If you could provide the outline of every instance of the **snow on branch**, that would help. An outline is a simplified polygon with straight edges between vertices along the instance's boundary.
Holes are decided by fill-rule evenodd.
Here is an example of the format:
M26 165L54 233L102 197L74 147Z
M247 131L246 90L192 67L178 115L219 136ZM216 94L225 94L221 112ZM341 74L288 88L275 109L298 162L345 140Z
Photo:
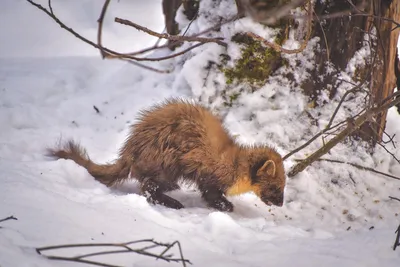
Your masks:
M122 243L92 243L70 244L51 246L36 248L37 253L51 260L67 261L93 265L107 267L123 267L121 266L93 260L87 258L113 254L118 254L133 253L158 259L169 262L181 263L183 267L187 267L187 264L192 264L189 260L184 258L181 246L179 241L175 241L172 243L163 243L155 241L152 239L142 239L144 240L139 240ZM85 254L80 254L77 256L65 256L45 255L41 252L45 251L70 248L92 248L97 247L102 248L107 247L112 249L108 250L102 250L97 252L93 252ZM179 257L174 257L174 255L169 253L171 249L176 246L179 252ZM141 245L137 248L132 248L133 245ZM157 248L159 252L154 252Z

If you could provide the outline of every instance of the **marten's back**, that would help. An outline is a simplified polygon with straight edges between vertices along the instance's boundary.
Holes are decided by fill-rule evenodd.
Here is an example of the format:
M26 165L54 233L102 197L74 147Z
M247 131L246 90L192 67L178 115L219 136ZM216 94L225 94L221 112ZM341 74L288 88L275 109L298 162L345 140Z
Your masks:
M235 145L232 139L226 131L219 118L213 115L210 111L198 104L193 104L187 101L175 99L170 99L162 103L140 113L138 122L133 125L131 132L121 151L121 155L125 157L131 157L135 166L143 172L142 175L147 176L152 173L157 174L165 172L162 170L169 170L169 173L164 173L167 176L178 176L191 171L201 172L201 168L214 168L211 165L216 163L224 152L234 150Z

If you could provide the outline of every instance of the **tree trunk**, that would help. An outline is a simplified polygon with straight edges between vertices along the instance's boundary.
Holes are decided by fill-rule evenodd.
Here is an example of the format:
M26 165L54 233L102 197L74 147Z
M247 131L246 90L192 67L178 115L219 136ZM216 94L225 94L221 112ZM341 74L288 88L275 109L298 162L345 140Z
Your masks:
M184 13L189 20L193 20L196 16L199 8L199 0L162 0L162 7L165 20L164 19L167 33L171 35L175 35L179 34L179 26L175 20L176 13L180 6L183 5ZM180 45L180 42L174 41L168 41L168 45L171 50L173 50Z
M381 101L392 93L395 86L396 80L394 73L394 63L399 32L399 28L392 30L396 25L386 20L381 20L382 16L400 23L400 1L380 0L367 1L366 13L374 16L369 16L358 14L334 18L330 18L320 23L316 20L313 26L313 36L318 36L320 39L319 44L322 49L316 52L316 67L311 77L303 86L305 93L309 96L311 101L315 101L320 93L321 89L328 89L331 98L335 97L339 71L345 69L350 59L354 56L355 52L363 46L363 39L365 34L372 33L372 29L376 28L377 42L372 45L372 49L377 52L377 57L374 62L368 62L374 66L367 64L364 69L357 70L357 75L360 80L366 79L371 93L370 104L379 104ZM386 112L374 118L377 123L366 123L355 133L355 137L359 137L373 145L381 140L386 120ZM315 12L320 17L329 14L333 14L352 9L347 0L334 0L324 1L318 0L315 5ZM318 78L322 74L326 73L327 66L326 62L332 63L337 71L324 76L322 79ZM360 5L363 1L360 0L352 1L355 5ZM368 73L371 67L373 73Z
M379 103L388 96L393 93L393 91L396 86L395 65L397 54L397 45L400 27L392 31L396 25L391 22L377 18L373 21L378 31L380 40L377 45L378 57L380 59L374 67L371 85L372 97L373 104ZM371 1L371 13L377 16L380 16L391 19L396 22L400 22L400 1L396 0L389 1L381 0ZM381 140L386 124L386 111L376 118L377 124L373 125L369 129L366 129L367 137L373 137L375 131L378 135L378 141Z
M396 83L397 91L400 91L400 63L398 51L396 49L396 56L394 64L394 71L396 79ZM400 115L400 104L398 104L397 106L396 104L397 111ZM395 97L397 98L400 97L400 96Z

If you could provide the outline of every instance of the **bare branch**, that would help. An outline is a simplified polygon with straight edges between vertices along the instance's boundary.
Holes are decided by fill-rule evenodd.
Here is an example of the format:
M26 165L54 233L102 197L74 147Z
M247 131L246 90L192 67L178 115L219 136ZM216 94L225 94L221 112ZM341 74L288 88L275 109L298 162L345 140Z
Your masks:
M393 159L395 159L400 165L400 160L396 157L394 153L390 152L386 147L385 145L380 142L376 143L383 148L387 153L391 155ZM378 134L377 132L376 134Z
M51 0L48 0L48 6L51 13L52 15L53 13L53 12Z
M7 217L3 219L0 220L0 222L3 222L9 220L19 220L17 218L13 216L8 216L10 217Z
M396 250L397 246L400 246L400 224L395 232L396 233L397 233L393 248L393 250Z
M318 138L329 131L347 122L343 121L339 123L332 127L331 127L334 120L339 110L345 99L350 93L354 93L360 90L364 82L363 83L356 85L345 93L342 97L339 103L331 117L328 123L325 127L325 128L315 135L305 143L287 154L283 157L283 161L284 160L303 149L309 145Z
M98 20L98 30L97 39L97 43L99 47L100 52L103 59L105 58L106 54L103 49L102 44L102 33L103 21L108 7L110 2L110 0L105 0L105 1L102 8L100 16Z
M128 59L120 58L120 60L122 60L128 63L145 69L155 72L163 74L170 73L171 73L172 70L162 70L148 66L132 60Z
M358 117L365 112L371 108L367 103L366 103L364 108L360 110L357 114L342 121L332 126L332 124L340 106L341 106L348 94L353 93L364 90L362 87L367 81L369 81L372 74L373 68L375 64L374 64L377 59L377 53L374 53L374 56L372 58L367 75L363 81L358 85L348 81L344 80L342 82L347 82L355 86L343 95L330 120L327 126L321 131L314 136L308 141L283 157L283 159L286 159L309 145L314 141L321 136L325 134L330 134L331 129L336 129L341 126L353 122ZM389 101L394 99L397 95L397 92L388 97L382 101L382 105ZM369 93L365 96L368 97ZM325 142L324 145L325 147Z
M204 30L191 36L192 37L197 37L217 29L221 27L221 26L234 21L235 20L239 18L237 17L239 16L235 15L218 24ZM168 44L163 44L165 45L158 46L158 44L157 42L154 46L135 52L130 53L126 53L126 55L129 55L134 56L140 54L141 54L154 50L168 47ZM163 38L159 38L158 40L162 39Z
M329 162L334 163L346 164L354 167L358 169L368 171L382 175L393 179L400 180L400 177L394 176L393 175L378 171L372 168L359 165L354 163L346 162L338 160L330 159L320 158L315 161L325 161ZM304 161L302 160L295 160L298 161Z
M37 253L49 259L67 261L90 264L93 265L107 267L121 267L116 265L104 263L99 261L89 260L86 258L97 256L113 254L128 253L134 253L163 260L167 262L172 262L181 263L183 267L188 266L185 264L192 264L189 260L185 259L183 255L181 246L178 240L170 244L157 242L152 239L143 239L145 240L140 240L122 243L97 243L71 244L51 246L38 248L36 249ZM66 248L75 248L77 247L113 247L122 248L115 250L104 250L97 252L93 252L70 257L68 256L49 256L42 253L44 251ZM180 257L174 258L172 254L165 254L176 245L179 251ZM161 253L154 253L149 250L156 248L164 248ZM135 248L129 247L136 244L143 244L146 246L139 248Z
M304 170L304 169L329 151L340 142L362 126L365 122L370 121L377 115L400 103L400 97L390 102L377 107L373 108L367 110L352 122L347 124L347 127L336 136L329 140L325 145L308 157L301 162L295 165L292 169L288 174L289 177L295 176L295 175Z
M328 44L327 37L325 31L323 27L320 19L315 12L314 8L313 10L313 14L315 15L315 19L316 18L321 29L321 31L323 35L326 48L327 60L329 63L330 59L330 49Z
M389 199L394 200L400 201L400 198L396 198L396 197L389 196Z
M95 43L84 37L72 29L67 26L61 21L57 17L53 12L51 12L42 6L43 5L38 4L31 0L25 0L37 8L45 13L50 17L62 28L66 30L72 34L77 38L82 41L101 51L104 57L110 59L122 59L140 67L160 73L167 73L171 71L165 70L160 70L147 66L140 64L134 61L159 61L169 59L183 54L203 44L203 43L195 45L178 53L173 54L168 56L156 58L146 58L136 57L132 55L120 53ZM104 18L109 1L105 1L102 11L102 15L100 15L99 21L98 36L98 40L101 45L101 32L102 24L101 22ZM156 47L149 49L141 51L140 53L146 52L162 47ZM207 40L210 42L212 41L207 38L199 38L198 40L202 41ZM216 39L217 43L222 41L217 40ZM139 54L138 52L134 54Z
M333 115L331 117L327 126L330 127L332 124L341 106L345 100L347 96L351 93L353 93L353 94L360 90L364 83L365 82L363 82L358 85L357 85L351 89L345 92L345 94L343 95L336 108L334 111Z
M220 40L222 40L222 38L205 38L199 37L185 36L181 36L165 34L161 34L148 29L148 28L139 25L135 23L125 19L123 19L116 17L115 22L125 25L134 27L138 30L143 31L153 36L154 36L165 39L176 41L193 41L205 43L214 42L225 47L228 45L224 42Z
M114 51L106 48L104 47L100 48L97 44L89 40L78 33L64 24L64 23L57 18L54 13L50 13L47 9L31 0L25 0L37 8L44 12L50 17L62 28L66 30L82 41L98 49L102 49L110 54L123 56L123 54ZM129 57L130 59L139 60L144 60L146 59L137 58L133 57Z
M194 49L200 46L206 44L204 43L199 43L197 44L192 46L186 49L181 51L167 56L154 58L146 58L146 61L160 61L173 58L186 53L189 51ZM114 57L110 56L107 57L110 58L115 58L129 60L129 58L127 59L123 56L119 57L119 56ZM133 63L137 63L138 62L130 61Z

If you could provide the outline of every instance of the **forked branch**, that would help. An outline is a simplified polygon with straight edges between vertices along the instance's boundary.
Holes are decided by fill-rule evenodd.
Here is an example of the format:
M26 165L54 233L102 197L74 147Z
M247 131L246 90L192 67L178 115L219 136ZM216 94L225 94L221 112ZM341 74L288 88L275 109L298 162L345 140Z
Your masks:
M147 28L137 24L128 20L116 17L115 22L125 25L133 27L138 30L148 33L150 35L160 38L175 41L183 41L198 42L205 43L214 42L218 44L226 47L228 45L224 42L220 40L222 40L222 38L204 38L200 37L184 36L173 35L165 34L161 34L153 31Z
M296 175L321 157L327 153L335 146L349 136L363 125L366 121L372 121L374 117L379 114L400 103L400 98L396 98L395 97L400 93L399 91L392 95L392 99L395 99L382 105L367 110L358 117L354 119L349 120L345 129L338 134L330 140L322 147L305 159L296 165L289 171L288 176L292 177Z
M361 170L368 171L385 176L393 179L400 180L400 177L395 176L390 174L378 171L372 168L349 162L342 161L338 160L322 158L320 158L315 161L324 161L333 163L346 164L354 167ZM295 160L298 161L303 161L301 160ZM391 198L390 196L389 198Z
M17 218L13 216L8 216L10 217L7 217L3 219L0 220L0 222L2 222L10 220L19 220Z
M210 38L198 37L199 35L204 34L224 24L234 20L236 16L213 27L201 33L191 36L173 36L166 34L157 33L128 20L119 18L115 18L116 22L134 27L149 34L160 38L184 42L184 41L191 42L196 42L198 43L182 51L167 56L156 58L140 57L136 56L147 52L165 47L164 45L156 45L150 48L144 49L143 50L131 53L121 53L108 48L102 45L102 35L103 23L110 1L111 0L105 0L98 20L97 43L94 42L86 38L68 26L58 18L55 14L51 4L51 0L48 1L49 10L32 0L25 0L29 3L45 13L51 18L62 28L74 35L75 37L84 42L99 50L103 58L116 59L120 59L150 70L151 70L161 73L168 73L169 71L160 70L140 64L139 61L160 61L165 60L179 56L201 45L212 42L216 43L220 45L226 46L226 43L222 41L222 38Z
M167 262L172 262L181 263L183 267L187 267L187 264L192 264L189 260L184 258L181 246L178 240L171 243L163 243L155 241L152 239L144 239L142 240L133 241L122 243L94 243L72 244L58 245L38 248L36 249L37 253L51 260L57 260L74 262L106 267L122 267L119 265L114 265L94 260L90 260L87 258L104 255L127 253L133 253L163 260ZM78 256L55 256L45 255L41 252L52 250L71 248L77 248L77 247L81 248L96 247L103 248L105 247L114 248L109 250L102 250L98 252L94 252L85 254L81 254ZM175 257L171 254L167 254L175 245L178 249L179 253L179 257ZM162 251L157 253L151 251L157 248ZM138 248L132 248L133 245L142 245Z

